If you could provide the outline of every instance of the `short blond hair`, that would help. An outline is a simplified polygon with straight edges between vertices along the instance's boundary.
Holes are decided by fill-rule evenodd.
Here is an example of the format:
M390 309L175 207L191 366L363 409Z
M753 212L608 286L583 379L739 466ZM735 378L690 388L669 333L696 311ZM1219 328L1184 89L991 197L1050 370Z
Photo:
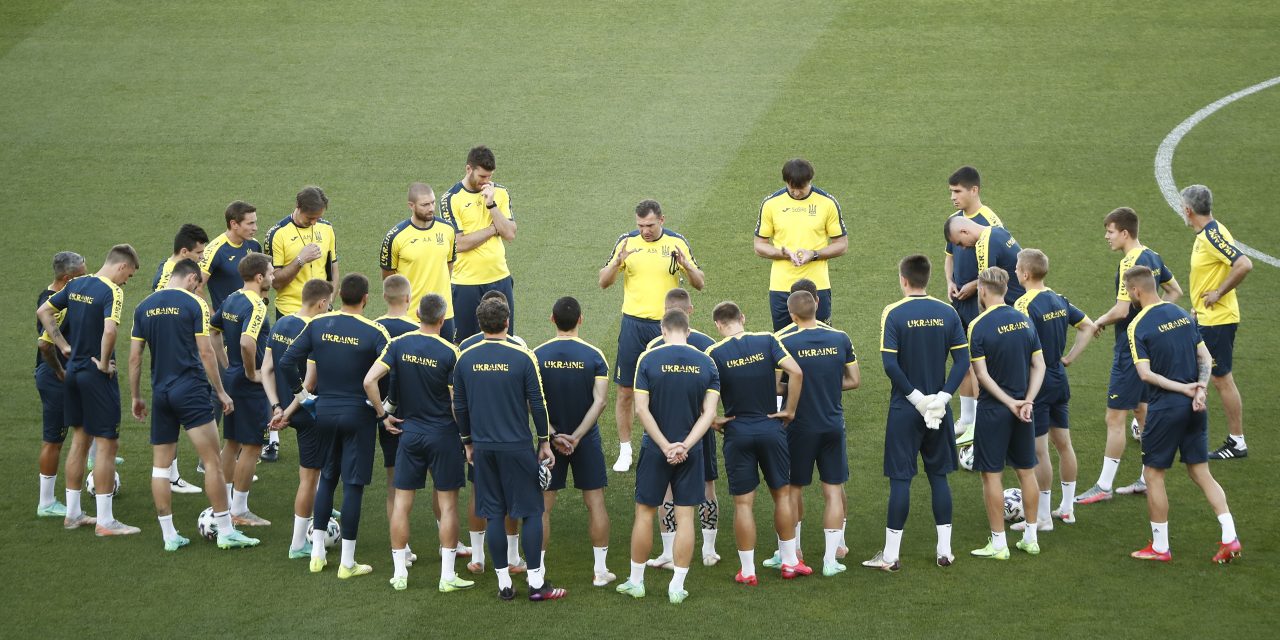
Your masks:
M1031 248L1021 250L1017 257L1017 264L1021 268L1032 278L1036 280L1041 280L1045 278L1049 271L1049 260L1046 254L1039 249Z
M406 276L399 274L393 274L385 279L383 283L383 298L388 302L404 299L411 295L411 284Z
M140 259L136 250L129 244L119 244L114 246L110 249L105 262L111 265L125 263L135 270L140 268Z
M1006 293L1008 288L1009 276L1008 272L999 267L991 267L979 273L978 280L980 286L992 292L998 293L1002 295Z

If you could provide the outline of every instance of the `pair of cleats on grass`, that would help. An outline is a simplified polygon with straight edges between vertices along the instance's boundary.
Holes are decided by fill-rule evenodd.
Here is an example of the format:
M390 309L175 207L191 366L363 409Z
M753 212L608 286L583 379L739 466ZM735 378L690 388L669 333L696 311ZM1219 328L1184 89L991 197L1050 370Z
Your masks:
M1210 560L1217 564L1227 564L1240 557L1242 553L1241 541L1237 538L1227 543L1220 543L1217 551ZM1165 562L1171 562L1172 558L1171 550L1155 551L1153 542L1149 541L1148 545L1142 549L1133 552L1129 555L1135 559Z
M446 579L441 579L438 584L438 590L442 593L446 593L468 589L474 586L475 582L463 579L459 576L455 574L452 578ZM408 575L402 576L394 576L389 580L390 584L395 590L400 591L407 589L408 581Z
M643 583L635 583L628 580L616 587L618 593L639 599L646 597L646 590ZM680 604L684 602L689 595L688 591L683 589L677 590L672 590L668 589L668 600L673 604Z

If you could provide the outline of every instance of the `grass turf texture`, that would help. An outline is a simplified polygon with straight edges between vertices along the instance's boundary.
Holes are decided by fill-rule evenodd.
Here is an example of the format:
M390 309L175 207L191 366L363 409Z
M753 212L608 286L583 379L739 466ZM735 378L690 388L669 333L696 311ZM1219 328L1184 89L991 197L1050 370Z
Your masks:
M1126 557L1149 537L1144 500L1126 497L1078 509L1080 524L1041 535L1043 555L994 564L967 557L987 536L977 476L954 475L956 566L935 569L927 484L917 483L898 576L880 575L855 566L882 546L887 485L880 464L887 386L876 353L880 309L898 298L894 264L904 254L923 251L936 260L932 294L943 295L940 225L950 210L944 177L968 162L984 172L984 196L1025 247L1043 247L1054 261L1049 283L1095 317L1111 304L1116 255L1106 251L1099 220L1115 206L1133 205L1143 217L1143 240L1162 254L1186 289L1191 234L1167 208L1151 176L1154 150L1166 132L1205 103L1276 74L1275 4L1163 2L1132 6L1017 2L963 7L945 3L691 3L532 5L242 3L154 5L83 1L9 3L0 9L0 199L5 205L3 357L0 480L9 490L0 506L5 544L3 607L12 632L65 638L91 627L133 637L216 629L239 635L465 633L536 628L564 636L634 634L660 615L708 637L748 635L777 620L819 635L848 631L921 637L1016 618L1016 627L1061 634L1115 630L1134 636L1262 629L1266 593L1277 578L1277 517L1261 474L1275 463L1280 440L1268 430L1279 343L1270 326L1280 272L1258 262L1241 293L1245 317L1234 363L1245 402L1251 458L1212 466L1229 498L1247 553L1235 567L1210 566L1218 527L1198 491L1178 469L1170 474L1174 564L1156 566ZM259 549L222 553L200 540L177 554L163 554L148 489L147 428L127 418L123 424L124 490L115 512L143 535L107 541L33 517L39 406L30 377L32 302L49 278L48 257L60 249L79 250L95 270L111 243L133 242L145 265L127 289L127 318L180 223L192 221L220 233L222 207L236 197L259 205L261 233L290 211L296 188L314 182L330 193L344 271L377 274L377 250L384 231L405 215L404 185L426 179L440 193L461 176L467 147L491 144L522 226L508 256L517 282L518 329L533 345L550 335L549 304L564 293L580 297L587 315L584 337L613 355L621 291L597 289L596 272L642 197L660 199L671 227L687 236L708 276L707 291L695 295L696 325L707 331L713 303L737 299L754 329L765 329L768 265L749 249L758 201L778 187L781 161L801 154L816 163L817 184L840 198L852 236L850 254L832 263L836 324L850 333L863 361L863 389L845 395L849 442L849 573L787 582L765 569L758 590L735 586L731 503L721 482L720 567L692 569L689 601L675 610L661 598L669 573L649 570L650 598L637 602L591 585L584 508L571 488L555 512L548 578L573 594L551 606L498 603L491 571L468 594L437 595L433 523L424 498L415 513L413 543L420 557L408 593L392 593L381 476L368 491L358 559L375 565L374 576L345 583L285 560L297 457L292 432L285 432L281 463L260 465L253 510L273 521ZM1239 239L1264 251L1280 252L1280 232L1264 218L1280 142L1272 123L1280 90L1270 90L1228 107L1195 129L1180 146L1173 169L1180 185L1203 181L1216 191L1218 213ZM1072 371L1081 492L1096 478L1103 439L1102 412L1112 336L1108 333ZM611 568L625 580L634 476L610 474ZM820 557L819 494L810 490L804 547L813 565ZM205 497L176 496L176 524L191 538ZM759 561L772 552L771 506L758 499ZM1226 434L1220 405L1211 393L1211 446ZM1130 445L1117 484L1137 476L1139 447ZM610 463L616 451L611 398L602 423ZM180 446L183 477L198 482L191 446Z

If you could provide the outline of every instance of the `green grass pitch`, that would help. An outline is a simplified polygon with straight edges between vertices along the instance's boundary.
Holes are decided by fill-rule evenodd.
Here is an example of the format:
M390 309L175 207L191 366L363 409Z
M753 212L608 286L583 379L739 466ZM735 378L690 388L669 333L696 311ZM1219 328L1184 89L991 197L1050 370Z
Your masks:
M1144 500L1126 497L1079 509L1079 524L1042 535L1043 555L990 564L966 556L986 539L977 477L954 474L956 566L933 567L934 536L926 483L917 483L898 576L855 566L882 546L887 488L880 461L888 387L877 358L878 313L898 296L894 264L904 254L924 251L936 260L932 293L943 295L941 221L951 211L944 178L963 163L983 170L984 197L1025 247L1043 248L1053 260L1049 283L1095 317L1110 305L1116 256L1102 242L1101 217L1116 206L1133 205L1143 218L1143 236L1186 285L1192 235L1166 205L1151 174L1156 147L1169 130L1206 103L1280 73L1279 5L1272 2L901 2L293 3L289 2L149 3L26 0L0 6L0 198L4 220L0 392L0 531L2 636L71 637L99 631L121 637L414 635L476 637L500 633L619 637L684 629L698 637L986 634L1181 636L1260 632L1276 620L1267 601L1280 575L1275 492L1267 483L1280 441L1274 434L1279 271L1259 261L1240 293L1244 317L1234 365L1245 402L1250 458L1212 466L1228 495L1246 551L1237 565L1211 566L1218 526L1185 474L1171 473L1173 565L1152 566L1126 557L1149 536ZM849 332L863 361L863 388L847 394L850 570L842 576L785 582L765 569L758 590L736 586L730 503L722 484L721 566L691 570L688 602L676 609L660 598L667 575L650 570L651 597L638 602L592 586L584 510L572 489L561 496L548 562L550 579L572 591L567 601L498 603L491 572L469 593L437 594L434 522L420 501L413 540L421 558L407 592L392 592L381 479L369 491L358 557L376 567L373 576L344 583L285 559L297 457L292 433L286 432L281 463L260 465L254 511L274 520L259 549L221 553L199 539L178 554L163 554L149 494L147 429L129 418L123 423L124 489L115 513L145 531L128 539L104 540L33 517L40 408L31 379L33 306L56 250L77 250L96 268L111 243L133 242L146 265L126 290L130 311L181 222L197 222L217 234L224 204L239 197L259 206L262 231L289 212L298 187L319 183L331 196L343 272L377 273L377 248L386 229L405 215L404 188L424 179L439 193L461 177L466 149L479 142L493 146L521 226L508 254L517 284L520 333L535 345L550 334L549 305L560 294L579 296L587 314L584 336L613 356L621 291L597 289L596 273L642 197L661 200L670 226L688 237L708 277L694 323L707 332L712 304L730 298L744 305L750 328L765 327L768 265L750 250L758 201L778 187L781 162L798 154L815 162L818 184L839 198L851 233L851 251L832 264L836 325ZM1180 186L1199 181L1216 190L1218 214L1242 242L1280 254L1280 227L1268 222L1280 152L1280 88L1232 104L1194 129L1177 150L1173 172ZM1084 490L1098 473L1103 440L1102 409L1112 336L1108 334L1073 369L1073 426ZM611 569L625 575L633 476L610 474ZM203 496L175 496L176 524L192 536ZM757 504L761 559L773 550L768 499ZM811 516L802 543L811 559L821 552L820 524ZM1220 405L1211 393L1211 445L1226 433ZM611 404L601 422L610 460L616 451ZM1130 445L1118 480L1138 475L1138 448ZM190 445L181 445L183 476L198 481Z

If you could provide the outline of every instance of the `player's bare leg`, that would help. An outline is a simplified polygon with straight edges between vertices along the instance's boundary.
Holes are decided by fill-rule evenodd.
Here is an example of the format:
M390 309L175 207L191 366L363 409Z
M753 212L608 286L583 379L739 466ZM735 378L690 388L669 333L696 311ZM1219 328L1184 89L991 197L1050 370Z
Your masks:
M1145 470L1140 470L1139 478L1133 483L1115 489L1115 493L1124 495L1141 494L1145 492L1147 487L1143 473ZM1133 423L1137 425L1134 432L1137 434L1135 439L1140 439L1142 431L1145 429L1145 424L1147 412L1147 403L1140 403L1137 408L1133 410Z
M1229 435L1223 446L1211 452L1210 459L1233 459L1247 456L1247 449L1243 429L1243 404L1241 395L1234 381L1233 374L1229 372L1224 375L1212 377L1213 386L1217 391L1222 403L1224 413L1226 417Z
M307 529L311 522L313 514L316 487L319 480L320 470L307 468L299 466L298 471L298 485L293 506L294 513L292 538L289 553L289 559L297 559L308 558L312 555L307 534Z
M440 579L438 587L441 592L449 592L474 586L474 582L461 579L456 572L456 560L458 553L460 519L458 509L458 490L435 492L440 509L439 532L441 563ZM399 511L399 494L404 492L397 489L397 508ZM407 536L404 541L404 550L408 550ZM408 514L406 509L405 518Z
M841 542L842 530L846 515L845 494L843 485L821 483L824 502L823 523L824 541L823 565L824 575L829 575L826 568L831 567L833 572L839 572L837 555Z
M612 467L615 472L625 472L629 470L632 463L632 449L631 440L634 415L634 393L632 387L616 385L615 416L620 449L618 458Z
M457 542L455 546L456 557L470 558L472 555L472 550L463 541L460 532L455 535ZM441 515L440 498L439 492L433 490L432 495L432 508L435 519L439 524Z
M1072 444L1070 430L1050 427L1048 438L1057 451L1059 462L1059 475L1062 492L1062 498L1058 509L1051 512L1051 517L1056 517L1068 524L1075 522L1074 513L1075 493L1078 474L1078 461Z
M702 552L704 566L713 566L719 562L720 557L716 550L716 541L718 533L719 507L714 481L706 481L704 489L704 501L699 507L699 517L702 530L703 547Z
M656 507L640 504L636 504L630 543L630 574L628 580L616 588L617 592L637 598L645 597L644 576L647 561L652 550L652 532L653 522L657 511Z
M469 494L468 515L468 526L472 552L471 561L467 566L468 570L476 574L484 573L485 566L485 540L487 524L486 520L476 515L475 496L474 484Z
M1187 464L1187 470L1190 477L1201 489L1219 521L1221 529L1221 535L1220 544L1217 552L1213 557L1213 561L1222 564L1228 563L1240 556L1241 552L1241 545L1236 532L1233 518L1229 511L1224 491L1211 474L1207 463Z
M1039 514L1040 494L1035 469L1015 469L1022 493L1025 518L1025 523L1022 540L1017 543L1018 548L1032 555L1037 555L1040 551L1038 543L1038 532L1040 528L1037 519ZM1001 512L1000 516L1003 520L1003 490L1000 490L1001 506Z
M185 430L206 470L204 475L205 491L213 511L218 533L218 547L224 549L249 547L259 545L259 539L246 537L234 527L230 513L230 498L226 494L226 486L220 463L219 440L218 430L215 421L204 425Z
M791 485L785 485L778 489L770 489L775 508L774 517L775 530L779 540L779 549L782 563L781 568L783 579L789 579L799 576L810 575L813 571L801 561L797 554L798 543L796 510L792 496Z
M161 527L165 551L174 551L190 543L188 539L179 535L173 522L171 483L169 479L169 466L173 459L176 451L176 443L153 445L153 465L151 481L151 490L158 520Z
M695 528L694 506L675 506L675 516L677 524L676 537L674 548L674 565L673 576L668 588L669 601L676 604L682 603L689 593L684 588L684 583L691 565L695 540L694 526Z
M239 444L239 456L232 461L234 465L232 504L232 517L235 524L246 526L270 526L270 521L253 514L248 505L248 498L263 445L255 445ZM226 454L224 449L223 459L224 469L226 464Z
M671 569L673 565L673 548L676 531L676 522L674 511L673 493L669 484L665 492L662 504L658 507L657 514L662 549L660 554L656 557L647 561L649 567L656 568Z
M754 508L755 490L744 494L733 496L734 508L734 529L736 545L741 564L741 568L735 579L740 583L755 586L757 582L754 557L756 542L756 529L754 517Z
M1008 559L1009 555L1004 529L1002 472L985 472L981 472L982 480L984 505L988 520L991 537L987 546L981 549L972 550L971 554L979 557L999 559Z
M582 491L582 498L588 514L588 531L593 549L593 586L604 586L616 579L616 575L610 572L606 565L610 531L610 522L605 502L603 489Z
M92 438L82 427L70 427L71 443L65 463L65 478L67 514L64 518L64 527L70 530L85 525L92 525L96 523L96 519L85 514L82 509L81 497L83 492L86 473L88 454Z
M113 502L116 472L115 458L118 447L118 439L95 437L96 457L93 473L97 492L95 497L97 506L97 515L96 534L100 536L128 535L138 533L140 529L125 524L115 519L113 512Z

